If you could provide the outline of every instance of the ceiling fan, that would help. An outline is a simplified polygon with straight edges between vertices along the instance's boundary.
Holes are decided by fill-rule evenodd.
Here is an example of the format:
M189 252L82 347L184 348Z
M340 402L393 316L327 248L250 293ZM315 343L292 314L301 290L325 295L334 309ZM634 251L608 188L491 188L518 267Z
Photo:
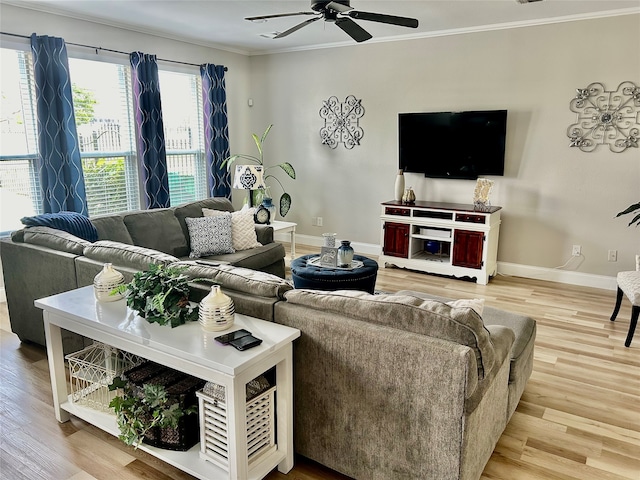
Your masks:
M414 28L418 28L418 20L416 19L354 10L350 5L350 0L343 0L325 1L311 0L311 7L312 11L278 14L252 17L245 18L245 20L256 22L264 21L274 18L293 16L310 15L313 17L289 29L274 36L275 39L282 38L318 20L323 19L328 22L333 22L346 33L357 42L363 42L372 38L368 32L351 19L357 19Z

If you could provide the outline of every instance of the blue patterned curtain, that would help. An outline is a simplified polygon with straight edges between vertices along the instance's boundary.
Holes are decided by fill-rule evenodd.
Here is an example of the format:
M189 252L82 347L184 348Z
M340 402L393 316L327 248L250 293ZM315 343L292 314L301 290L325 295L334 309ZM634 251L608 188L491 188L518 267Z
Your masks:
M147 208L160 208L170 206L169 186L164 134L157 61L155 55L144 54L140 52L132 52L130 56L133 86L135 115L136 120L139 166Z
M39 171L44 213L56 213L62 211L70 211L88 215L85 186L73 107L72 92L66 47L64 40L56 37L38 36L34 33L31 37L31 47L34 59L34 72L36 91Z
M227 169L219 167L225 159L230 156L229 149L228 120L226 101L226 92L224 76L225 67L211 64L200 65L200 71L202 79L205 139L205 149L208 172L208 185L211 197L224 197L231 198L231 177Z

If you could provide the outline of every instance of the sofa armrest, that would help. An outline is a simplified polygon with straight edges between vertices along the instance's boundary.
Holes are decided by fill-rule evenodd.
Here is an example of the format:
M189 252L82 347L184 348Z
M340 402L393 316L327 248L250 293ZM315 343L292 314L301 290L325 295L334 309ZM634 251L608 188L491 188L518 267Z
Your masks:
M23 341L28 341L45 346L45 336L42 310L34 306L34 300L77 288L74 259L79 257L75 254L39 245L15 242L7 238L0 241L0 250L11 329ZM66 354L85 347L82 337L71 332L63 331L63 349Z
M82 255L85 247L92 243L62 230L49 227L39 226L23 228L23 239L24 243L37 245L77 255Z
M264 225L256 224L255 229L256 227L256 233L257 239L262 245L266 245L274 242L274 232L272 227L268 225Z

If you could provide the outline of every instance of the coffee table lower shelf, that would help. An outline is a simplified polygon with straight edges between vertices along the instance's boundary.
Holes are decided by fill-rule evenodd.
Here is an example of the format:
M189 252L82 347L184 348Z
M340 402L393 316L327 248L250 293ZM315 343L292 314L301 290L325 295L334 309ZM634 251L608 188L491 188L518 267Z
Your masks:
M150 446L143 443L137 448L201 480L229 479L229 473L216 465L200 457L200 442L187 451L174 451ZM61 404L60 408L114 436L119 436L119 431L115 415L82 406L72 402L70 396L68 401ZM274 451L262 456L250 465L248 480L258 480L264 478L273 468L273 464L278 464L285 459L285 454L280 451Z

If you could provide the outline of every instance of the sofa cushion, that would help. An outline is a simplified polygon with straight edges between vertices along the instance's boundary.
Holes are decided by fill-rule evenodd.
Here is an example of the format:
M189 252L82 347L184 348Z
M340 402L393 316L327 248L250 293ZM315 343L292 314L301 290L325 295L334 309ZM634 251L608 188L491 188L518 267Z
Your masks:
M48 227L41 226L39 227L29 227L24 229L23 236L23 242L42 246L65 252L82 255L85 247L92 243L73 235L65 231Z
M232 226L232 237L233 247L236 251L240 251L258 247L262 245L257 239L254 218L254 209L249 209L231 212ZM214 216L229 213L225 211L202 208L204 217Z
M281 243L273 242L266 245L252 249L237 252L230 254L217 255L207 257L207 259L222 260L234 266L264 271L266 267L276 264L282 263L282 277L284 277L284 260L285 252L284 247Z
M231 214L227 213L211 217L185 218L188 227L191 249L190 258L198 258L209 255L216 255L230 253L234 253L232 238L231 221Z
M130 245L112 241L104 240L106 241L98 241L84 248L84 254L87 258L105 263L113 263L114 266L123 266L140 270L146 270L151 263L167 265L178 261L178 258L159 251L133 245Z
M98 240L98 235L96 229L87 216L81 214L76 212L65 211L54 213L47 213L30 217L25 217L21 218L21 222L27 226L44 226L62 230L85 240L92 242Z
M478 377L483 379L497 361L496 354L488 331L485 327L481 318L473 309L466 307L453 307L441 302L421 299L411 295L373 295L363 292L346 290L330 292L294 289L286 293L285 298L289 302L353 317L368 322L392 327L449 341L468 346L474 350L478 366Z
M98 240L110 240L133 245L132 238L124 222L123 216L119 214L111 214L109 215L105 215L93 217L92 216L91 221L94 225L98 233Z
M194 261L181 261L173 265L183 267L187 267L183 273L187 275L191 278L204 278L209 279L218 284L222 287L263 297L271 297L283 299L285 293L293 288L289 282L275 275L250 269L223 264L216 266L198 264Z
M188 243L189 239L189 235L188 228L185 221L185 218L195 218L203 216L202 209L205 208L233 212L234 208L230 200L225 197L213 197L197 201L188 203L177 206L173 209L175 217L178 219L184 235ZM189 243L187 248L190 248Z
M179 256L188 255L188 249L187 242L179 223L172 210L160 208L133 212L123 215L124 222L131 236L134 245L156 250L172 255Z
M485 301L484 299L460 299L458 300L454 300L445 302L452 307L460 307L464 308L465 307L472 308L478 315L482 317Z

